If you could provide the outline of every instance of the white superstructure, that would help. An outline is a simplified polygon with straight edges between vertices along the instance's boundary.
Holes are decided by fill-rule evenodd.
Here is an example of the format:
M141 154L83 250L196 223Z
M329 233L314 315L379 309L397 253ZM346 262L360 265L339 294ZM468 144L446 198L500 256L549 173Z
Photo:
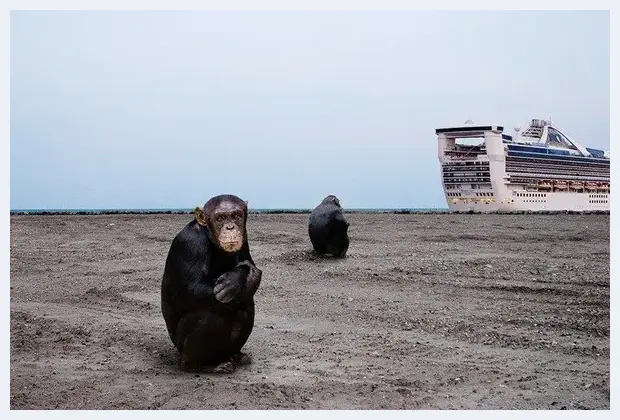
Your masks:
M516 138L503 133L504 127L495 125L476 125L469 121L460 126L437 129L439 159L445 196L450 209L458 211L556 211L563 210L582 211L609 210L610 178L610 159L609 152L581 146L552 125L549 121L534 119L526 130L519 135L520 128L515 127Z

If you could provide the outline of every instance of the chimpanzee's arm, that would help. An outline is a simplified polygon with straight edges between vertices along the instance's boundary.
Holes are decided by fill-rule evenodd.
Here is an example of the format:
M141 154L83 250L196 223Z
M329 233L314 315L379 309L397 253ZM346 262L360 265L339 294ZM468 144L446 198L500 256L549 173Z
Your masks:
M240 294L240 300L247 300L252 298L256 292L260 284L262 277L262 270L258 269L250 258L251 263L249 272L246 278L245 286Z
M215 303L215 299L213 291L213 286L215 279L210 278L208 269L209 259L209 246L207 237L194 226L190 226L177 237L173 242L169 256L170 260L168 262L177 279L177 285L179 293L183 298L187 310L204 308L207 305Z

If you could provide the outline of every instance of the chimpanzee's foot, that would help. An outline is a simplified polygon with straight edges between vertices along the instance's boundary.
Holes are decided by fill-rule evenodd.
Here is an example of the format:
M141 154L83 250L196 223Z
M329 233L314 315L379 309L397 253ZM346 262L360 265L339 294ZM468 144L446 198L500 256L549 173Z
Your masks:
M233 354L230 359L231 362L236 366L246 365L252 363L252 360L250 355L242 352L238 352L238 353Z
M220 374L230 373L234 372L235 368L235 367L231 361L227 361L222 363L221 363L212 368L211 372L213 373Z

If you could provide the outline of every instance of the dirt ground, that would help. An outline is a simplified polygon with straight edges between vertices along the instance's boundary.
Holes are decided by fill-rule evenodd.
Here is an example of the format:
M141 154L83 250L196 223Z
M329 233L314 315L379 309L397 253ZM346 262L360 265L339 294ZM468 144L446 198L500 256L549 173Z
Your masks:
M307 234L307 214L251 215L248 224L251 252L264 277L256 298L256 325L245 348L254 361L231 374L189 374L178 370L177 354L168 337L159 307L161 277L170 241L192 215L11 216L11 355L10 400L12 409L556 409L610 409L609 336L609 215L439 215L349 214L351 243L346 260L315 258Z

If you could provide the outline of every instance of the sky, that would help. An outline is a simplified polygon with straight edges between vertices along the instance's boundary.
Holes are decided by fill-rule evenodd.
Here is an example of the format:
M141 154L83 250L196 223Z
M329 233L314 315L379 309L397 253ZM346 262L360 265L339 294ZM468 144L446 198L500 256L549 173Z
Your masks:
M158 12L40 11L11 11L10 68L11 74L10 209L149 208L192 208L219 194L230 193L249 201L250 208L314 208L326 195L335 194L347 208L446 208L437 155L436 128L466 122L504 125L511 135L514 125L525 127L532 118L551 118L558 128L585 146L610 150L610 34L609 11L382 11L309 12L245 11Z

